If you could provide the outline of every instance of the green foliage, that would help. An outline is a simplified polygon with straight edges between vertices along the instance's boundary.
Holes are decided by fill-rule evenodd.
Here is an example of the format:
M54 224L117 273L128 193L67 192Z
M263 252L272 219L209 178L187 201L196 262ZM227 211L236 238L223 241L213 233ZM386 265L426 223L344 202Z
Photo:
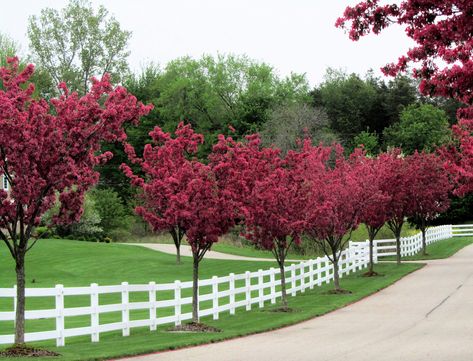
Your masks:
M328 115L331 128L340 136L342 143L346 146L350 146L354 136L358 134L367 127L374 130L369 123L371 111L377 101L378 96L376 88L371 82L365 81L355 74L348 75L340 71L329 69L326 75L325 80L318 89L314 91L315 104L324 107Z
M47 70L55 84L65 81L70 88L84 94L88 89L89 81L92 76L100 77L107 73L111 74L113 82L120 82L127 73L128 69L127 60L129 53L126 48L131 33L121 29L120 25L113 16L109 16L108 12L102 5L95 11L87 0L70 0L67 6L60 11L50 8L42 9L40 17L34 16L29 18L28 35L31 49L35 63Z
M294 74L284 79L279 78L272 67L264 63L258 63L245 56L221 55L217 57L205 56L198 60L187 57L177 59L169 63L164 70L157 84L158 95L157 106L165 130L172 130L181 119L190 123L197 132L204 134L206 142L204 153L208 152L220 133L229 134L228 126L232 125L236 130L236 136L240 136L257 131L265 123L274 107L280 104L307 100L308 84L305 76Z
M103 234L111 236L112 232L118 229L123 229L125 230L129 228L129 223L124 204L117 192L116 192L111 189L94 189L91 193L94 203L94 207L100 218L99 226L103 230Z
M313 104L324 108L328 115L331 129L338 135L343 145L350 149L357 145L354 138L364 131L378 135L381 147L383 144L382 133L385 128L399 121L399 112L406 106L417 100L417 85L410 77L398 76L386 84L382 79L376 77L369 71L364 78L356 74L348 74L340 70L328 69L323 83L312 91Z
M90 194L86 194L84 201L84 211L79 222L73 224L68 226L70 235L74 238L85 240L97 240L101 237L103 233L103 229L101 226L101 219L100 214L96 207L96 204L94 199Z
M65 237L69 239L74 239L90 241L99 241L103 235L103 230L100 224L101 222L100 214L96 208L95 201L91 194L87 193L84 198L83 210L84 210L79 222L68 225L53 225L53 217L58 214L60 207L60 203L59 201L43 215L41 223L45 226L51 228L53 232L61 237Z
M330 130L326 113L320 108L314 108L307 104L303 103L291 103L289 104L282 104L276 107L270 114L269 118L264 124L260 133L264 144L269 145L274 145L279 148L285 153L289 150L297 148L297 141L308 137L311 138L314 144L322 143L326 145L329 145L337 140L335 134Z
M401 147L405 153L412 154L415 150L422 151L420 150L432 151L437 147L449 141L451 135L449 127L448 119L444 111L430 104L411 104L402 111L400 117L400 122L392 125L384 131L386 144L390 146Z
M354 146L357 147L361 147L365 150L368 155L375 156L379 151L379 139L377 134L367 131L363 131L354 137L353 142Z

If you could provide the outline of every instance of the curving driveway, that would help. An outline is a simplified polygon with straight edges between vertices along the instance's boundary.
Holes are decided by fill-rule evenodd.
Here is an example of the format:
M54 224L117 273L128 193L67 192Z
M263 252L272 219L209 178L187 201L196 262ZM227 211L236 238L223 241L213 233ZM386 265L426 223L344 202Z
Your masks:
M275 258L266 258L248 257L229 254L210 250L205 255L205 259L235 260L248 261L262 261L275 262ZM176 254L176 249L174 244L148 243L122 243L128 245L141 246L147 248L157 251L174 255ZM187 245L181 245L180 249L181 253L181 256L192 257L191 247ZM294 260L288 259L287 262L298 262L301 260Z
M468 246L449 259L430 261L426 267L406 277L384 290L361 301L326 315L292 326L275 331L213 344L131 358L130 360L157 361L312 361L425 361L473 361L473 246Z

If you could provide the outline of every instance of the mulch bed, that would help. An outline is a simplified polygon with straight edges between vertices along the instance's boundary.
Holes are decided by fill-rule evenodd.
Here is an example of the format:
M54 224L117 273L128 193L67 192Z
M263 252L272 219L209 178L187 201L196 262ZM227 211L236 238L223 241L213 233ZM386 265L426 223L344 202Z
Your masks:
M193 332L210 333L221 332L223 331L219 329L211 326L206 325L202 323L190 322L191 323L187 323L177 326L173 327L167 330L169 332Z
M327 294L352 294L352 291L347 290L343 289L335 290L336 289L327 291Z
M21 345L15 345L4 350L0 352L0 357L38 357L57 356L61 355L55 352L43 349L35 348L23 344Z
M378 272L373 271L369 271L367 272L362 274L363 277L370 277L381 276L383 275L376 273Z
M295 311L291 308L287 307L279 307L277 308L269 309L268 312L272 312L287 313L291 313Z

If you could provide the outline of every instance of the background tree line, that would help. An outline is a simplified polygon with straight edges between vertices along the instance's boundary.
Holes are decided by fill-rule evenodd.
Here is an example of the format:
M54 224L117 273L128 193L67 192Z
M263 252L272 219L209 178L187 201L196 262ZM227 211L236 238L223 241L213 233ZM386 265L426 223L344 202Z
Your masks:
M122 84L144 104L153 104L154 108L137 127L127 126L128 141L141 155L149 133L157 125L165 131L174 130L180 121L185 121L205 137L204 145L196 156L205 160L219 134L231 135L237 140L258 131L265 145L273 144L286 152L296 146L296 139L310 137L314 143L330 144L335 141L340 142L349 153L357 146L363 145L368 152L374 155L391 147L401 147L405 153L411 154L416 150L432 151L434 147L450 141L450 125L456 122L455 115L459 103L453 100L426 98L418 92L418 82L402 74L387 82L370 72L363 76L336 69L328 69L323 82L311 88L304 74L293 73L288 76L280 76L271 65L253 60L244 55L205 55L198 59L184 57L173 60L163 67L152 63L144 67L141 72L131 73L128 64L128 42L132 35L129 31L122 29L117 20L102 6L95 10L87 0L71 0L63 10L43 9L40 15L30 17L28 31L30 53L23 58L36 64L36 95L48 98L58 94L57 83L63 80L71 90L84 94L88 89L87 80L93 76L100 77L105 73L110 73L115 84ZM135 202L135 194L119 167L127 158L121 143L103 145L105 149L113 152L115 158L99 168L101 175L97 191L89 196L84 217L91 218L82 224L57 231L63 236L122 238L137 222L130 212ZM19 46L6 36L0 34L0 53L2 65L6 58L19 53ZM458 209L470 209L469 197L451 202L456 206L455 214L446 215L444 221L452 220L450 216L465 217ZM118 210L111 225L100 211L104 199L110 204L106 207Z

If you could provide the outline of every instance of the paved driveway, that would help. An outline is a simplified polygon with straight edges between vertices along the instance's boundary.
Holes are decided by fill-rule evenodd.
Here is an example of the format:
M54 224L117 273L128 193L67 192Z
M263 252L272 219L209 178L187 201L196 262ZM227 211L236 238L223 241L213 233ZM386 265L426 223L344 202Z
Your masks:
M447 260L432 261L424 268L406 277L392 286L359 302L326 315L289 327L275 331L208 345L132 358L132 360L161 361L307 361L363 361L414 361L418 360L439 361L473 361L473 246L469 246Z
M235 260L250 261L261 261L276 262L274 258L262 258L241 256L224 253L211 250L205 254L205 259ZM176 254L176 249L174 244L148 243L123 243L127 245L140 246L145 247L153 250L174 255ZM192 257L191 247L187 245L181 245L180 249L181 253L181 256ZM299 260L288 259L287 262L299 262Z

